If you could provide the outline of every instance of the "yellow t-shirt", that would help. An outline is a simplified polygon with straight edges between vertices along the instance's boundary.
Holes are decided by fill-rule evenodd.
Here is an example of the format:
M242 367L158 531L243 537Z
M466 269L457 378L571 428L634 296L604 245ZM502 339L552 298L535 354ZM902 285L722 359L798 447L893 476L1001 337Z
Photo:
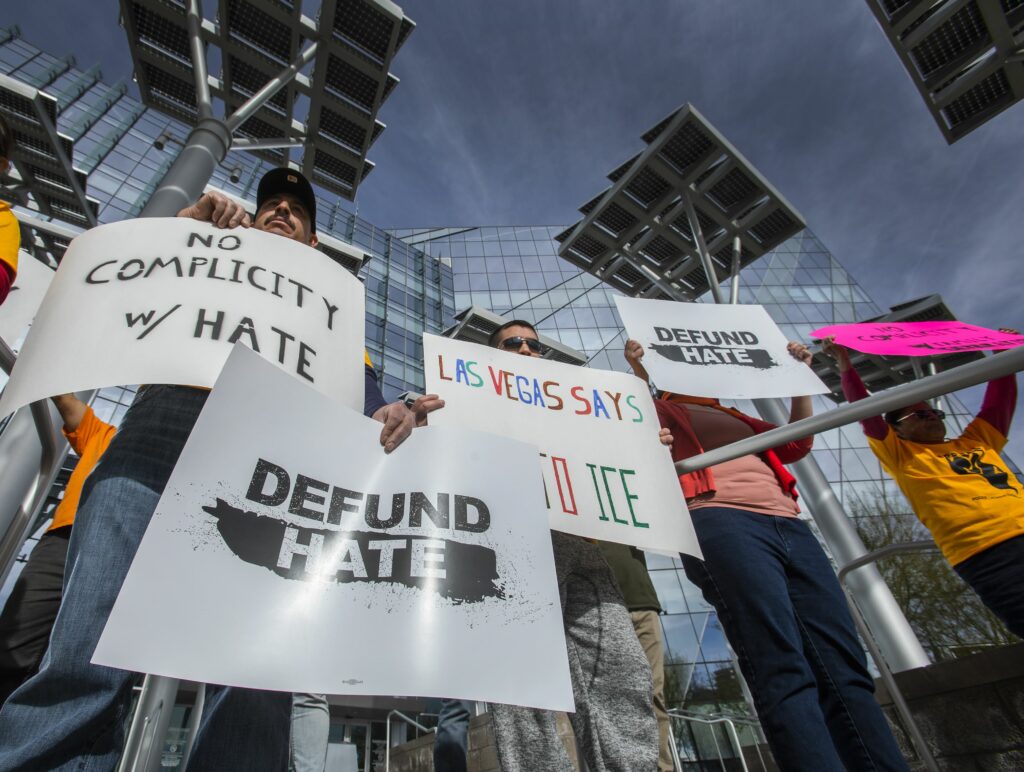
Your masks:
M90 407L86 411L77 428L72 432L63 431L71 446L80 458L68 481L62 500L55 511L53 521L48 531L64 526L72 525L76 514L84 482L106 450L114 436L116 428L100 420Z
M18 264L18 255L20 244L20 230L19 225L11 210L10 205L6 202L0 200L0 260L8 269L12 279L16 276Z
M883 440L868 438L869 444L888 474L895 480L950 563L955 565L984 550L1010 538L1024 533L1024 495L1021 482L1007 469L999 454L1008 439L984 419L975 418L959 438L941 443L916 443L901 439L890 429Z

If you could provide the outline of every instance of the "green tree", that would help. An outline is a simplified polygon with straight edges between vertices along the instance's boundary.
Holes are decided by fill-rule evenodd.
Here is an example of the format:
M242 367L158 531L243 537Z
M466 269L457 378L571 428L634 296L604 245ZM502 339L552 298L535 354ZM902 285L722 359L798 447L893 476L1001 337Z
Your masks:
M1009 644L1017 640L987 608L938 553L920 553L888 557L877 562L878 568L924 647L935 661L955 659L988 647ZM902 498L889 496L883 491L876 491L873 495L863 496L848 502L848 509L867 548L872 550L894 543L931 540L931 536Z

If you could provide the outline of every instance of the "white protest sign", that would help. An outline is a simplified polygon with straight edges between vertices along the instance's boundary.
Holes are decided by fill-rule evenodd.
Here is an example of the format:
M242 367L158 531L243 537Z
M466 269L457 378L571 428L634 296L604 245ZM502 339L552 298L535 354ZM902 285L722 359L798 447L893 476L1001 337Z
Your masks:
M92 660L98 664L198 681L273 690L358 695L419 695L506 703L557 710L574 709L558 590L534 447L458 428L419 428L390 456L379 446L379 424L317 393L238 345L203 409L152 518ZM174 624L167 624L167 608L175 607Z
M0 307L0 337L17 352L22 337L36 313L54 275L54 270L45 265L23 249L19 254L18 271L13 285L6 299Z
M425 389L444 398L446 407L430 415L431 425L471 427L536 445L539 451L551 529L596 539L629 544L640 548L701 556L668 448L658 441L659 424L653 402L645 384L633 375L581 367L503 352L493 348L424 334Z
M686 395L732 399L748 399L798 396L827 393L828 389L809 367L790 356L787 351L787 340L763 307L756 305L723 305L652 300L615 296L614 300L629 337L641 343L644 349L643 365L659 389Z
M39 398L119 384L164 383L211 387L236 340L242 342L322 392L336 396L354 408L362 408L363 384L364 292L358 280L321 252L282 236L242 228L224 230L186 218L146 218L99 226L73 239L43 301L0 402L0 417Z

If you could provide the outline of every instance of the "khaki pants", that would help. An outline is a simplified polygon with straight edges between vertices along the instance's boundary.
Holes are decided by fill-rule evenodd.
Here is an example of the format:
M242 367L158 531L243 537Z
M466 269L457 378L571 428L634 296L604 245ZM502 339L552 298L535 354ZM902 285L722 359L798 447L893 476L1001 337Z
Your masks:
M659 731L659 753L658 768L659 772L672 772L674 768L670 746L669 718L666 709L664 698L664 641L658 613L652 610L630 612L631 621L651 668L654 688L653 703Z

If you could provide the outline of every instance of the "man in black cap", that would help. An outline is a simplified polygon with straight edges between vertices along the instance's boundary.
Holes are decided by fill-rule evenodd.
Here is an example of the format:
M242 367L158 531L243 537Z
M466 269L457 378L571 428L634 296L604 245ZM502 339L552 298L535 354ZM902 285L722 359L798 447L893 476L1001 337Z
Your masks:
M38 673L19 687L0 710L0 769L49 769L113 772L123 749L134 679L130 672L90 664L90 660L128 569L171 472L206 399L208 390L170 385L152 385L141 389L101 462L87 480L69 546L64 595L46 655ZM189 766L189 770L281 770L286 766L291 694L218 687L209 689L203 718ZM292 169L275 169L264 176L259 186L257 212L251 227L315 246L315 198L308 180ZM444 404L431 394L418 400L411 411L401 402L385 404L367 359L368 374L364 413L385 424L379 439L386 453L392 451L430 411ZM242 205L219 193L207 193L179 214L226 228L251 225ZM169 609L168 624L176 623Z

